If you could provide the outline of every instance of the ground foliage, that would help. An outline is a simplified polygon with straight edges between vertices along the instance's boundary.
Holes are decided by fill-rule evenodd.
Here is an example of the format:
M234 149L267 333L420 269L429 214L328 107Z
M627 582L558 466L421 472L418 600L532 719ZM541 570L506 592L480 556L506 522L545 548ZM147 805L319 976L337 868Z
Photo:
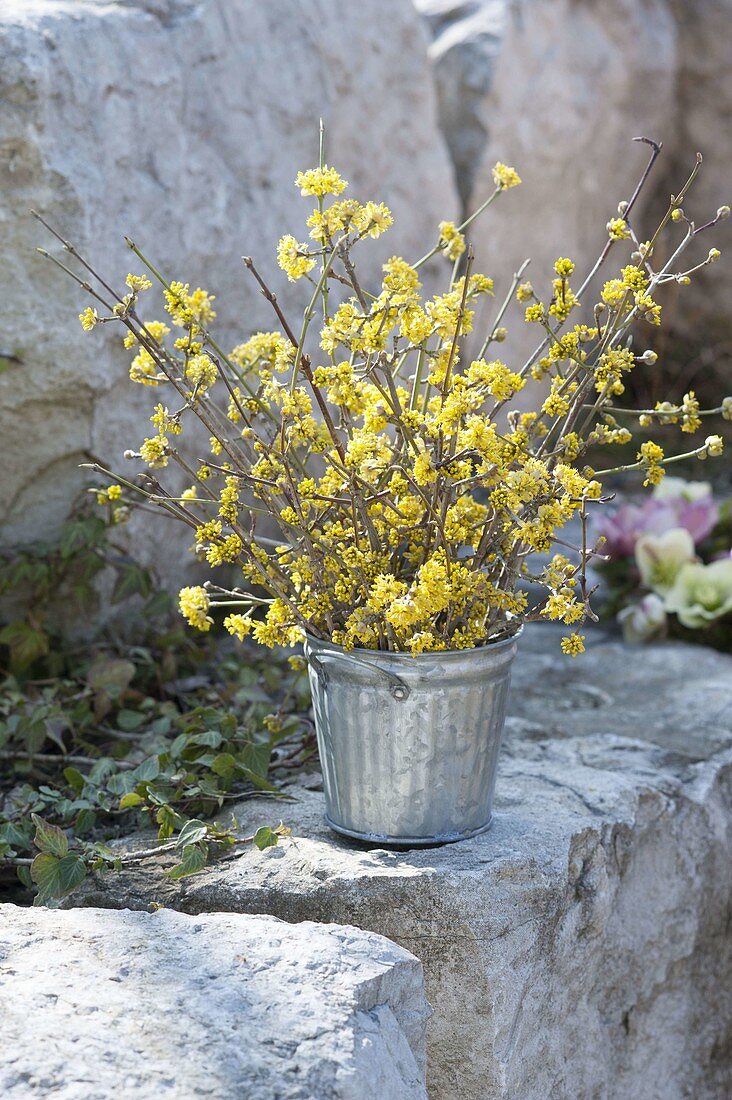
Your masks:
M305 676L282 655L263 652L256 647L233 650L231 639L213 635L191 637L150 573L114 544L107 521L83 506L66 521L58 541L0 555L0 597L5 625L0 630L0 886L7 895L35 897L36 904L55 904L79 885L91 870L112 869L163 851L174 853L177 862L167 873L177 879L250 842L261 848L276 844L285 827L266 823L251 837L241 837L233 821L224 827L210 819L251 792L268 792L277 799L277 781L315 756ZM107 624L91 641L70 636L67 628L98 609L101 590L110 605L134 603L134 644L122 636L119 626ZM158 843L146 851L125 854L113 841L137 829L156 827ZM272 820L277 823L280 807L273 805Z

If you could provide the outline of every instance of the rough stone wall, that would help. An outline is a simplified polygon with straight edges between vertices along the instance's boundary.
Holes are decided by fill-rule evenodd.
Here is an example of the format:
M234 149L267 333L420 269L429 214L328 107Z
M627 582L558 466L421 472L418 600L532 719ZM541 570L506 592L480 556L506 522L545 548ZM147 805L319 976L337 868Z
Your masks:
M327 156L349 180L355 196L386 201L394 210L395 226L383 239L366 247L368 276L378 276L381 261L396 252L415 258L434 239L438 220L456 215L457 202L448 155L439 131L423 26L411 4L372 0L366 5L325 0L128 0L8 0L0 6L0 215L4 258L0 275L0 431L4 455L0 518L4 542L49 534L65 514L82 477L76 467L91 454L119 468L124 447L139 444L155 400L127 380L129 359L111 325L83 334L76 316L87 303L83 293L34 253L38 244L60 253L28 212L37 208L119 285L134 266L122 234L130 235L167 273L215 292L223 340L237 343L259 327L273 328L273 315L240 262L243 254L252 254L292 312L303 307L305 291L288 283L274 261L277 238L286 231L302 235L311 204L292 186L296 170L317 163L319 115L327 122ZM166 567L171 574L184 559L188 532L142 515L132 526L133 545L154 559L165 545Z

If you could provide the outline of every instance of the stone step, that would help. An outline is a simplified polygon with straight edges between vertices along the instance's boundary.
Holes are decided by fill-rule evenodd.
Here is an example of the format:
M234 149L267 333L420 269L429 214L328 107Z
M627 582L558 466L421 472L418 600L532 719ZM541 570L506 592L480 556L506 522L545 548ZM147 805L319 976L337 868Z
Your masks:
M171 911L141 912L83 909L64 912L0 904L0 1096L9 1100L51 1096L71 1100L194 1100L359 1100L370 1095L381 1100L425 1100L425 1025L429 1009L424 996L421 964L412 955L380 936L350 927L304 923L292 925L268 916L217 914L193 917Z

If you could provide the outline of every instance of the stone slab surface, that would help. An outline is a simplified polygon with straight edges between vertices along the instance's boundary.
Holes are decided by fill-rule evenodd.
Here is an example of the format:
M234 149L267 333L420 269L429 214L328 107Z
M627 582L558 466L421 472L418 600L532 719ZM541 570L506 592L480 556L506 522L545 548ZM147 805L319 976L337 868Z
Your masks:
M270 917L221 914L193 917L169 911L151 913L86 909L62 912L2 905L0 909L0 1095L4 1098L60 1097L64 1100L189 1100L200 1096L212 1100L346 1100L424 1100L424 1034L427 1010L420 964L412 955L377 935L352 928L304 923L294 926Z
M495 823L487 834L450 847L408 851L372 850L334 837L322 823L322 794L293 787L293 800L275 807L261 798L237 807L242 829L279 815L294 829L294 838L263 854L252 852L175 886L161 876L162 865L96 878L73 903L146 908L152 901L188 911L270 912L289 921L316 920L349 923L387 935L422 959L433 1013L428 1040L428 1080L433 1100L544 1100L548 1097L611 1100L718 1100L732 1091L729 1021L732 1015L730 942L732 761L732 660L701 648L672 644L636 650L602 639L575 663L557 656L557 635L541 629L526 634L516 664L506 741L499 769Z

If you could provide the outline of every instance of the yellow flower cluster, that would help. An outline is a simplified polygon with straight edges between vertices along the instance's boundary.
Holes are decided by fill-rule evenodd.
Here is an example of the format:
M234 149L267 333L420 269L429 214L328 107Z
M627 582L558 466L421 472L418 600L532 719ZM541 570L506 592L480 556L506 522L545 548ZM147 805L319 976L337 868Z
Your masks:
M284 235L279 242L277 252L278 265L288 276L289 281L294 282L312 270L316 264L316 259L309 255L306 244L299 244L293 235Z
M440 245L446 257L451 261L455 261L462 255L466 247L465 238L452 221L444 221L439 224L440 241Z
M652 366L656 353L635 354L629 338L634 322L661 323L655 288L681 275L672 268L651 267L658 233L642 244L603 286L592 310L583 285L584 322L567 323L581 303L571 285L575 262L560 256L550 271L543 303L519 272L489 328L479 329L478 300L493 293L493 279L474 270L461 224L440 222L433 249L415 263L394 255L383 264L380 281L368 287L356 273L355 251L390 228L393 216L385 204L345 197L347 182L327 164L297 174L296 187L317 202L307 217L310 245L287 233L278 243L277 261L292 283L306 279L302 320L294 327L250 261L246 261L277 316L274 329L250 334L227 354L210 335L214 297L205 290L159 277L166 310L178 336L163 321L137 321L136 296L151 287L148 275L128 275L126 296L103 318L91 306L79 316L85 330L107 320L126 325L133 381L170 388L171 398L157 403L150 418L156 432L131 453L155 471L178 465L189 484L178 496L155 487L154 502L195 529L195 553L212 567L235 566L244 588L188 587L180 592L180 611L193 627L207 632L217 607L225 608L224 626L232 636L271 646L294 645L308 632L343 645L416 654L480 646L514 631L525 621L546 619L570 626L561 649L572 657L584 651L583 625L589 610L584 571L594 552L586 538L572 557L557 553L540 569L534 555L550 552L565 524L578 517L586 536L589 509L604 503L602 478L619 470L641 470L646 485L658 485L669 459L660 443L640 442L635 463L596 473L589 467L589 449L632 442L617 402L632 371ZM495 357L488 346L505 338L504 316L511 307L543 333L541 349L525 364ZM684 433L698 432L707 411L692 391L640 413L643 425L679 425ZM441 293L426 294L422 285L422 264L441 252L455 266ZM212 458L203 461L178 445L189 417L201 420ZM608 222L606 251L633 248L625 207ZM493 169L495 189L484 206L522 182L516 170L500 162ZM722 439L712 434L690 453L702 459L721 453ZM542 384L530 408L515 399L533 379ZM546 596L530 604L523 577L543 586ZM122 491L116 484L97 498L105 507L116 506ZM259 521L262 514L279 527L278 539ZM732 397L720 411L732 418Z
M204 587L197 586L193 587L184 587L179 594L179 607L181 613L191 626L204 632L208 631L213 624L213 618L209 615L210 603L210 598Z
M497 162L492 170L492 174L494 182L497 188L504 190L520 185L522 181L520 177L514 168L508 166L501 162Z

